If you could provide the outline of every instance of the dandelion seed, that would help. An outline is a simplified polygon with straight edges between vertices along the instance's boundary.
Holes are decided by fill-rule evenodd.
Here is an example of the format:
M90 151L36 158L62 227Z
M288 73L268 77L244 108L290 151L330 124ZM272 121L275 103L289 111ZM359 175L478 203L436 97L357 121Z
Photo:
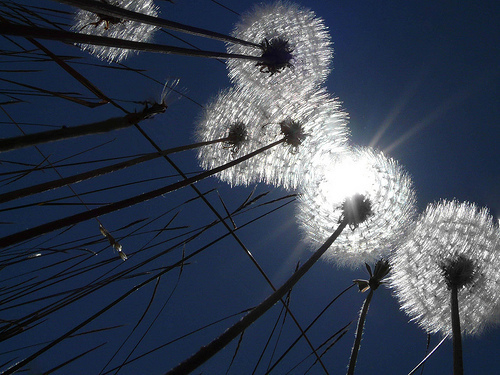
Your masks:
M474 204L457 202L453 200L429 205L420 217L407 241L397 249L391 261L393 270L391 284L403 310L424 329L430 333L450 334L452 330L452 323L450 311L450 290L454 285L458 290L460 323L463 334L478 334L489 324L495 323L500 307L500 235L498 227L493 224L493 219L486 208L478 209Z
M304 239L314 247L324 242L343 218L346 198L357 196L370 202L370 206L365 209L366 220L350 226L350 230L346 229L325 254L326 259L345 266L358 267L366 263L371 263L386 256L406 234L416 212L413 185L409 176L397 162L386 157L382 153L365 148L353 149L352 155L341 157L326 154L323 149L313 157L310 169L311 179L299 189L300 193L297 216L298 223L304 233Z
M124 261L128 259L127 255L123 252L122 245L114 239L114 237L101 225L103 224L99 224L99 228L102 235L108 240L110 244L118 253L121 259Z
M259 43L263 46L262 50L246 46L232 44L228 45L228 53L261 56L267 59L268 63L257 63L233 59L229 59L227 63L230 79L237 84L263 92L285 90L302 94L321 85L326 79L330 71L330 65L332 58L331 40L323 20L317 17L312 11L292 3L278 1L272 4L259 5L242 17L232 33L234 37Z
M141 42L150 42L154 32L158 27L134 21L124 20L114 17L102 15L82 10L78 10L75 15L75 23L71 29L77 32L92 35L102 36ZM100 46L85 44L81 44L80 47L100 59L112 62L119 62L128 57L132 50L115 47ZM158 7L150 0L100 0L121 8L155 17L158 15Z

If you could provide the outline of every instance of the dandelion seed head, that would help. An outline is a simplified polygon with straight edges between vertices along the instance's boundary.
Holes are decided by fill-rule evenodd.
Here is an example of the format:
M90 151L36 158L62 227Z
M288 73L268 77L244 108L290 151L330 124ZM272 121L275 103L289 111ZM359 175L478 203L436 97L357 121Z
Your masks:
M417 221L407 240L396 251L391 261L393 271L390 282L403 310L424 329L430 333L451 334L450 290L451 284L457 285L461 327L464 334L478 334L489 324L497 321L500 308L500 235L499 230L486 208L479 209L473 204L467 202L461 203L454 200L441 202L429 205Z
M282 71L287 68L293 68L291 62L293 58L292 54L293 50L290 46L288 40L277 36L269 41L266 39L261 44L263 50L262 57L267 62L259 62L254 66L260 67L260 73L270 73L271 76Z
M197 139L203 141L227 137L232 127L238 124L245 124L245 141L236 148L237 152L230 152L236 149L227 143L203 147L198 154L202 167L209 169L226 163L279 140L284 139L283 143L258 154L248 160L220 173L219 178L233 185L247 185L251 183L263 182L288 189L294 189L309 178L308 172L310 156L318 149L328 147L329 152L333 154L345 152L347 148L347 137L348 133L346 115L340 109L340 104L328 96L325 89L313 91L304 96L288 94L284 97L280 93L264 95L243 87L235 87L219 95L216 100L207 107L201 120L198 125Z
M281 52L273 55L277 62L276 69L267 69L265 64L257 64L253 61L237 59L228 59L227 64L230 79L237 84L249 87L263 92L282 90L286 89L295 92L305 92L321 85L326 79L330 71L330 66L333 54L330 36L322 19L317 17L313 11L292 3L278 1L274 3L254 6L253 10L244 15L233 31L232 36L245 40L265 45L264 52L257 48L235 44L228 44L228 53L268 57L273 46Z
M307 183L311 176L310 172L311 160L318 150L322 150L335 156L348 152L348 141L349 131L347 125L347 114L341 110L341 104L335 99L330 97L325 89L311 91L304 95L277 94L270 100L266 100L270 103L269 116L269 121L260 136L260 140L264 143L269 143L280 138L285 138L285 143L279 147L275 147L257 156L255 160L261 167L260 178L263 182L289 190L295 189L301 184Z
M159 27L129 20L121 20L114 17L105 16L83 10L78 10L75 15L74 24L71 29L76 32L85 34L109 37L140 42L147 42L151 41L153 34ZM116 47L101 46L86 44L80 44L80 48L87 51L102 60L113 62L119 62L126 58L134 51ZM115 6L135 12L157 17L158 13L158 7L154 4L152 0L109 0L108 2Z
M228 138L223 142L201 147L198 151L198 158L201 166L205 169L212 169L245 155L263 146L259 136L261 132L260 124L264 124L269 121L264 102L252 92L239 88L231 88L218 94L214 100L207 105L197 125L196 137L199 142ZM260 181L258 166L252 158L216 174L218 178L232 185L246 185Z
M308 183L301 186L296 218L304 234L304 239L314 248L320 246L336 229L344 214L344 203L346 199L358 195L369 201L371 214L366 216L366 220L345 229L325 254L324 258L340 265L355 268L367 263L373 263L386 256L407 233L416 213L415 203L416 199L411 178L395 160L386 157L383 153L366 148L356 148L348 155L335 157L321 150L314 158L310 168L313 176Z

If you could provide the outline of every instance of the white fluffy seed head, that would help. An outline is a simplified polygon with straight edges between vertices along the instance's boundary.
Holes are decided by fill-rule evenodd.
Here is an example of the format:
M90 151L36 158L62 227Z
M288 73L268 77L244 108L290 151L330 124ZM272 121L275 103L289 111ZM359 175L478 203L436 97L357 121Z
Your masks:
M216 98L206 106L200 120L197 125L196 135L197 141L202 142L225 138L236 132L245 133L236 144L232 142L226 142L200 147L198 151L198 158L202 167L206 169L212 169L245 155L263 146L260 138L262 127L269 122L269 116L266 110L266 103L253 93L241 88L231 88L218 94ZM252 158L217 174L218 178L233 185L247 185L259 181L259 167Z
M121 39L140 42L147 42L151 41L153 34L159 27L134 21L105 16L83 10L78 10L75 15L74 24L71 29L77 32L90 35L94 35ZM132 50L115 47L100 46L85 44L80 44L80 48L103 60L118 62L128 57ZM156 17L158 14L158 7L154 4L152 0L108 0L109 4L132 11Z
M321 151L314 156L310 172L313 176L308 183L301 186L297 214L297 220L304 234L304 238L314 249L320 246L334 232L343 216L342 205L346 199L358 194L367 198L371 205L372 215L356 227L346 227L342 233L325 254L324 258L340 265L355 268L368 263L374 263L388 254L408 232L416 214L415 195L411 178L395 160L387 158L383 153L366 148L354 148L351 154L338 158Z
M310 177L309 170L312 158L321 148L336 156L347 153L348 147L348 139L347 114L341 110L340 103L328 95L326 88L309 92L304 95L277 94L265 102L269 103L270 120L261 136L260 140L266 144L292 133L292 140L256 156L255 161L261 166L260 179L267 183L287 189L296 189L300 184L307 183Z
M461 203L454 200L430 204L417 221L415 227L407 239L396 251L392 259L392 274L390 283L401 304L401 308L427 332L447 334L451 333L451 293L442 267L458 260L465 261L467 274L458 290L459 311L461 327L464 334L478 334L488 325L496 321L500 310L500 232L486 208L479 209L473 204L467 202Z
M288 189L294 189L309 178L308 171L311 157L320 149L328 147L330 153L338 155L347 150L347 117L340 109L340 104L328 96L326 90L313 91L304 96L278 93L274 95L259 95L256 91L240 87L236 87L221 93L214 102L207 106L198 125L197 140L204 141L226 137L235 124L246 124L246 140L235 148L226 142L201 148L198 154L202 167L208 169L216 167L284 138L287 140L233 167L218 174L219 178L233 185L245 185L257 182L264 182Z
M232 34L234 37L260 44L266 44L276 40L287 41L292 55L290 62L291 66L286 66L280 71L273 74L263 72L265 67L256 65L255 61L236 59L229 59L227 63L231 80L237 84L265 92L281 90L287 90L298 93L305 92L317 87L325 81L330 71L330 66L333 54L332 45L329 34L323 20L319 18L310 10L293 3L278 1L272 4L256 5L254 9L243 16L236 26ZM262 49L234 44L228 44L228 53L262 56Z

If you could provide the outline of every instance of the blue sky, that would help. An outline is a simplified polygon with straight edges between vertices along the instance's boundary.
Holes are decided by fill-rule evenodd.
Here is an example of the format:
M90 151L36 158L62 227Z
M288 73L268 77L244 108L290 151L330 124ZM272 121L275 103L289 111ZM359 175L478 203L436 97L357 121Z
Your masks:
M454 198L488 207L497 219L500 214L500 167L498 162L499 118L499 66L498 3L489 0L477 4L459 1L409 1L399 4L387 1L300 1L326 21L334 44L333 69L325 85L340 100L349 116L353 144L377 147L401 163L414 179L420 212L431 202ZM7 289L27 284L32 294L2 304L0 319L14 320L66 297L67 294L35 302L35 298L76 289L131 268L179 243L173 250L138 268L131 276L110 284L48 316L40 325L0 343L0 353L59 337L152 275L228 232L218 223L184 246L189 230L209 225L216 217L189 187L101 218L102 223L119 240L130 259L123 263L100 234L95 220L82 223L63 233L55 232L12 249L23 259L36 253L42 256L5 267L0 278ZM132 331L131 336L105 370L122 364L137 343L132 359L196 329L258 304L272 291L234 239L226 237L189 260L179 278L179 268L167 274L145 286L77 332L120 326L67 339L31 362L29 373L42 373L83 352L106 342L102 347L64 367L59 373L98 374ZM109 96L131 111L143 109L139 102L158 98L165 80L181 79L178 87L188 98L172 99L166 112L140 125L162 149L194 142L194 127L201 114L201 105L230 85L225 65L215 60L143 53L123 62L159 82L129 71L111 69L75 47L55 42L41 42L58 55L79 57L71 65ZM273 202L234 217L240 237L276 286L292 274L299 259L303 263L309 256L295 221L292 198L272 202L291 193L270 186L258 185L253 196L269 192L255 203ZM406 374L425 356L426 334L402 312L388 289L380 288L375 294L369 313L357 367L357 374ZM34 147L1 155L4 171L18 170L21 163L40 164L46 156L55 164L83 162L155 151L134 127L125 130L39 146L42 156ZM91 109L60 99L17 94L26 102L2 106L2 137L19 135L12 118L27 132L43 131L49 127L21 125L28 122L70 127L124 114L110 104ZM304 328L338 294L356 279L368 277L364 268L352 272L320 261L292 291L290 308ZM152 190L178 180L176 176L85 194L89 191L176 174L167 161L160 159L73 186L90 208ZM307 337L317 346L353 319L347 334L322 358L330 374L345 373L354 336L355 321L365 296L352 288L314 325ZM122 367L121 374L162 374L238 320L235 316L178 341ZM239 16L208 0L159 2L162 17L228 34ZM3 57L2 69L40 69L35 72L1 71L1 77L55 91L92 95L53 62L22 62ZM245 333L229 374L251 374L282 308L279 303ZM81 205L30 206L0 212L1 234L6 235L84 210ZM465 373L490 374L498 368L499 328L492 328L478 337L464 339ZM218 211L224 213L219 195L230 212L243 203L254 187L231 187L213 178L196 184ZM425 374L451 373L452 364L451 341L446 342L426 365ZM236 348L236 341L194 373L225 374ZM53 170L46 169L0 187L1 193L57 178ZM311 351L303 339L272 373L284 374ZM297 336L298 330L287 316L273 359L277 359ZM195 151L172 155L172 159L185 173L199 171ZM8 208L72 194L69 190L60 189L3 205ZM200 48L224 51L223 43L177 34ZM1 363L11 364L29 355L44 345L1 355ZM105 165L111 161L57 168L65 176ZM239 14L252 8L253 1L223 2ZM22 1L23 4L71 10L53 1ZM185 45L162 32L154 37L157 43ZM273 351L268 348L256 373L264 373ZM242 224L285 203L289 204L247 226ZM2 37L2 50L18 50L16 45ZM291 373L303 374L314 361L310 359ZM324 374L317 364L309 373ZM2 83L3 92L17 87ZM75 198L58 201L79 204ZM438 336L431 338L431 347L439 341ZM152 328L141 338L158 313ZM57 278L60 271L71 278ZM35 285L48 286L38 292ZM27 49L28 43L15 38ZM72 270L85 271L76 276ZM49 286L51 277L58 282Z

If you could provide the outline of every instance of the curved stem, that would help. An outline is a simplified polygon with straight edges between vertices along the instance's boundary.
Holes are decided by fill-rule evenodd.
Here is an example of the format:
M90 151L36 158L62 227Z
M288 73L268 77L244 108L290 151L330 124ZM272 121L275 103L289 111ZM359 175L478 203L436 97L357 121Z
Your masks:
M355 338L355 341L352 349L349 366L347 374L350 375L354 375L354 372L361 341L362 337L364 324L369 307L373 294L373 289L370 289L369 293L366 298L362 307L358 322Z
M169 371L166 375L183 374L187 374L194 370L205 362L221 350L242 332L252 324L266 312L288 292L326 251L341 233L347 224L347 220L343 219L336 230L326 241L298 270L278 289L245 316L238 322L228 329L221 335L207 345L202 347L199 351Z
M463 375L463 361L462 346L461 331L459 314L458 297L458 287L455 285L451 285L451 313L453 341L453 351L454 375Z

